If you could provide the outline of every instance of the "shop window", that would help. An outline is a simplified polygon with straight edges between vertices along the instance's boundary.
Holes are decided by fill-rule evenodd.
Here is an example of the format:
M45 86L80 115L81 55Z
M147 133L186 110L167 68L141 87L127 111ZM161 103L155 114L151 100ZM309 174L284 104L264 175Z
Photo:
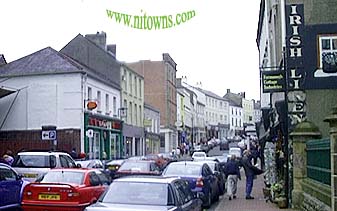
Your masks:
M319 39L319 66L320 69L323 69L323 72L328 73L336 73L337 71L337 35L332 35L330 36L320 36Z

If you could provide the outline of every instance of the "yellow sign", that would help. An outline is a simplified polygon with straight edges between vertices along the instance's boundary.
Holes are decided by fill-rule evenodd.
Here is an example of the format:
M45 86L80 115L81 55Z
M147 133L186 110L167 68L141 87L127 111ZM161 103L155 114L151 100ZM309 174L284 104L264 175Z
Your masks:
M152 125L152 120L150 119L144 119L144 127L151 127Z

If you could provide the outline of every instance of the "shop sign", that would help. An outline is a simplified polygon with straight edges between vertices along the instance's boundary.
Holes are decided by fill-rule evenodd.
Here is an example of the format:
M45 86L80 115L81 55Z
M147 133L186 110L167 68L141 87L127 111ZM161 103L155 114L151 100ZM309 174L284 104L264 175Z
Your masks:
M152 125L152 120L150 119L144 119L144 127L151 127Z
M306 100L304 88L304 81L306 75L304 71L303 56L303 46L304 24L304 4L292 4L286 6L286 45L286 53L287 57L286 64L286 72L288 77L287 86L288 91L289 89L288 98L288 110L289 116L291 120L291 125L294 125L305 120L306 118Z
M92 110L96 108L97 108L97 103L94 101L89 101L87 104L87 109Z
M263 93L282 92L284 92L284 75L282 71L264 71L266 72L262 72L262 73Z
M95 117L89 117L88 124L92 126L104 128L111 129L116 129L120 130L121 128L121 123L119 121L109 120L102 119Z

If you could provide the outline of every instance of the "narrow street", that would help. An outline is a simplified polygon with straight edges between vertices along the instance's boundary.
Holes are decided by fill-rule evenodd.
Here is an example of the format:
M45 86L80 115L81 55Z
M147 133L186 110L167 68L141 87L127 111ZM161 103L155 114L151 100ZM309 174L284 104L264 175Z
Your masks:
M220 196L220 199L217 203L213 204L211 208L206 211L273 211L280 210L276 204L269 201L267 202L263 195L263 191L262 190L264 186L263 175L259 175L254 182L253 190L252 195L256 198L253 200L245 200L245 174L242 168L241 173L242 180L239 180L238 183L237 198L230 201L226 195ZM209 156L221 155L229 151L220 151L219 147L216 147L209 152ZM230 147L234 147L236 144L231 142ZM283 209L281 210L289 211L294 209Z

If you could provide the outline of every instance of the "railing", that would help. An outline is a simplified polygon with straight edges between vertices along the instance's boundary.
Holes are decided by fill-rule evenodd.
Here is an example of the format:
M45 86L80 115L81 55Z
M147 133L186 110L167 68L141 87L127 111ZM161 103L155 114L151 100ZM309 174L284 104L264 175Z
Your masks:
M318 140L311 140L307 142L307 177L319 182L329 185L331 185L331 171L330 150L330 139L322 139Z

